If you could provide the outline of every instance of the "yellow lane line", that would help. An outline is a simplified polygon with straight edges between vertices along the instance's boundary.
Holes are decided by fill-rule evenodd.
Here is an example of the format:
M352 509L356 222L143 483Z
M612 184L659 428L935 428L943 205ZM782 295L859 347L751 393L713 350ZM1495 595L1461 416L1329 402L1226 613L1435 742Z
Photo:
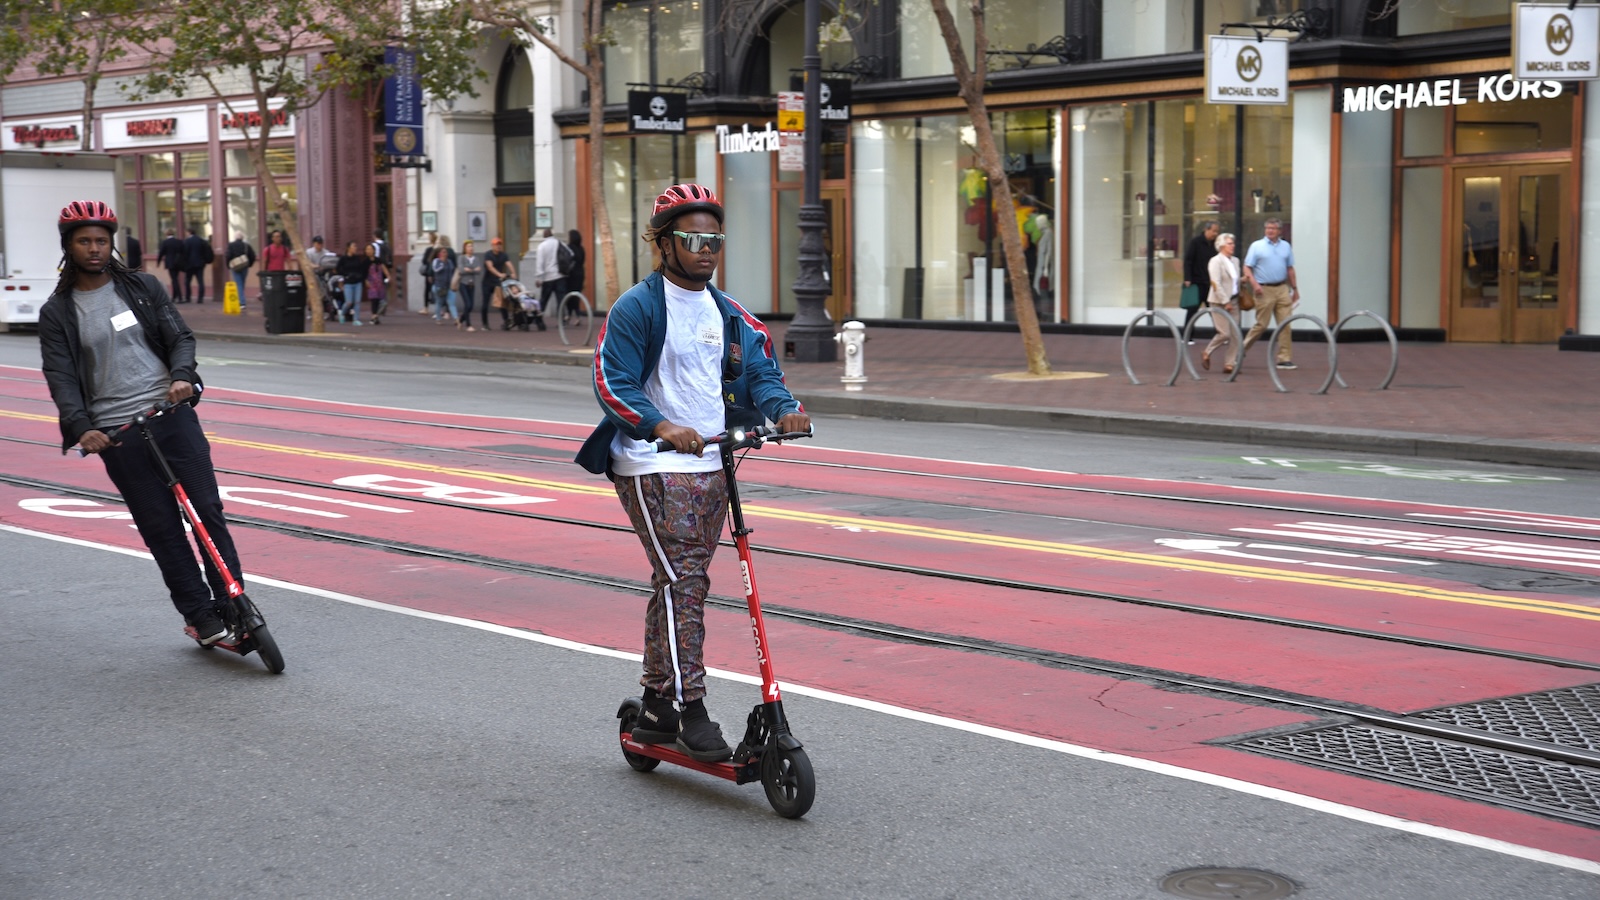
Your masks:
M1258 580L1384 593L1416 598L1548 614L1600 622L1600 608L1564 602L1467 592L1421 586L1401 585L1372 579L1324 573L1295 572L1203 559L1180 559L1162 555L1115 550L1025 538L990 535L880 520L792 510L758 505L746 505L745 513L765 518L837 528L862 529L889 534L1127 564L1192 571ZM214 443L272 452L332 460L376 465L541 489L553 492L597 496L615 496L611 487L591 486L494 472L214 437Z
M49 415L33 414L0 410L0 417L13 418L36 421L49 422L57 422L59 417Z

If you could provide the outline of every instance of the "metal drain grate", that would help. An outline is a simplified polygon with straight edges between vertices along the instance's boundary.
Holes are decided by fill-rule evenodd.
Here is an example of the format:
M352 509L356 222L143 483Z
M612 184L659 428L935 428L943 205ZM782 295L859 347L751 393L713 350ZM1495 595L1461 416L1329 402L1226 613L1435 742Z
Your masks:
M1445 723L1497 734L1514 736L1569 747L1600 751L1600 683L1573 687L1435 709L1413 714L1413 718Z
M1358 775L1435 791L1589 825L1600 825L1600 771L1556 762L1361 725L1340 725L1244 740L1231 746L1261 754L1297 761Z

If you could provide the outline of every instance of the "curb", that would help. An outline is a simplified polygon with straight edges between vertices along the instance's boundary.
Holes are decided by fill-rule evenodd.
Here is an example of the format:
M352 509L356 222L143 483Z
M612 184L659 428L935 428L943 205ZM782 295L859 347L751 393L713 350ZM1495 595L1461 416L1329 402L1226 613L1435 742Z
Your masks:
M1107 411L1000 405L888 396L868 396L836 390L804 390L802 397L808 412L933 423L970 424L1244 444L1272 444L1297 448L1389 454L1413 457L1600 471L1600 446L1357 429L1331 429L1322 427L1130 414ZM514 350L378 341L349 341L342 336L260 335L195 331L196 338L225 342L309 346L339 350L570 366L588 366L592 357L587 353Z

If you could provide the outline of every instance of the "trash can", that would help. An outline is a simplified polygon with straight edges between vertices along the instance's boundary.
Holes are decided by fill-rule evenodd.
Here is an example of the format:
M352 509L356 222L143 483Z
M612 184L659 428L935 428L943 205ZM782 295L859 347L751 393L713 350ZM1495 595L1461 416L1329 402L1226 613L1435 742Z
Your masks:
M305 328L306 288L303 276L299 271L260 271L261 301L265 317L265 327L268 334L304 333Z

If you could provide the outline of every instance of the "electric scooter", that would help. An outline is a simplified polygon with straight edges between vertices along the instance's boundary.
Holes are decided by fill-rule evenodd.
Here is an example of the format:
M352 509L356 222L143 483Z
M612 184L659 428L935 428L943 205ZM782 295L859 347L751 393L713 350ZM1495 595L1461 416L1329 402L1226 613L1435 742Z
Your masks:
M229 632L228 636L209 645L200 642L200 637L193 626L185 625L184 632L204 650L221 648L243 656L256 651L271 674L281 674L285 667L284 659L260 612L244 591L243 586L226 565L181 484L151 434L148 424L151 419L164 415L174 408L173 404L163 401L150 411L138 415L108 435L114 442L131 429L139 429L148 452L155 460L169 489L173 492L183 516L206 554L221 576L226 587L226 596L220 605L219 614ZM79 456L88 455L80 447Z
M744 586L760 672L763 702L755 705L747 719L747 729L730 760L715 763L699 762L668 744L643 744L630 737L643 705L639 697L626 699L618 710L620 741L624 758L635 771L649 772L664 761L743 784L761 780L769 803L780 816L798 819L810 809L816 792L812 767L800 741L790 733L767 641L748 539L751 530L745 526L735 476L737 451L760 448L764 443L811 437L809 432L783 433L766 426L743 430L733 430L707 440L718 445L728 489L731 529L744 576ZM658 441L658 451L672 449L670 445Z

